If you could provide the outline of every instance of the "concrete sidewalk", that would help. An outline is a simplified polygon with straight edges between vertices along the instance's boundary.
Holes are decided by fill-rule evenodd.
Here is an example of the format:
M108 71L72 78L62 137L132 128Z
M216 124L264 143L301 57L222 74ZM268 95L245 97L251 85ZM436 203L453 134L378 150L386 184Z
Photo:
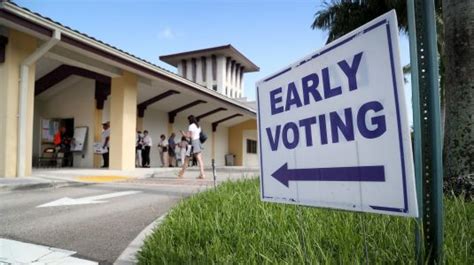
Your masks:
M46 169L33 169L32 176L19 178L0 178L0 191L5 190L10 190L29 189L51 187L59 187L90 184L93 183L100 183L128 181L139 179L156 178L166 180L175 180L180 168L138 168L131 170L90 169L66 168L48 168ZM259 175L259 169L255 167L252 168L235 166L236 167L216 167L216 173L219 181L230 179L236 179L242 176L255 176ZM199 168L195 166L188 169L185 175L185 179L191 179L196 178L199 174ZM213 173L211 167L206 167L205 172L208 180L213 180Z

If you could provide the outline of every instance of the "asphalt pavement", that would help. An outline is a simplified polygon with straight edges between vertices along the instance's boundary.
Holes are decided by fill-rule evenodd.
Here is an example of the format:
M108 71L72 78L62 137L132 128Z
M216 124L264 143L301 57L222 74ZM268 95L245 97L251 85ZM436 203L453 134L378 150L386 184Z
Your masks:
M104 264L112 264L133 239L146 227L156 219L162 215L183 198L206 188L212 182L191 180L171 181L156 179L147 179L128 182L101 184L90 184L80 186L7 191L0 192L0 238L12 239L18 241L43 245L78 252L75 256Z

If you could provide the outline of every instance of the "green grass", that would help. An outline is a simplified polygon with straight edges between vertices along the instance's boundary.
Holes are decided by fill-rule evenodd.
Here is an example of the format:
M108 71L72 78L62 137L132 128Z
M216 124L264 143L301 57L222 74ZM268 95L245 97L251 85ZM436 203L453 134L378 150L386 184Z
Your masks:
M224 183L214 190L201 193L183 201L169 213L165 220L146 241L138 255L139 264L332 264L367 264L366 253L370 264L414 264L414 219L371 214L366 214L279 204L266 203L260 202L258 179ZM445 204L445 264L474 264L473 252L474 204L455 199L446 199Z

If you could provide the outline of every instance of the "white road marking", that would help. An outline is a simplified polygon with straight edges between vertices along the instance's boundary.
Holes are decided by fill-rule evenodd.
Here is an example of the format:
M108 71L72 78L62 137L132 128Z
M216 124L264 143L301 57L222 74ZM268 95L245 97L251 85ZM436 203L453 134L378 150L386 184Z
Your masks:
M67 265L73 264L76 265L96 265L99 263L74 257L71 256L77 252L66 250L39 245L38 245L12 240L0 238L0 264L31 264L40 265L44 264Z
M35 208L50 207L61 206L72 205L95 204L99 203L103 203L108 202L103 200L117 197L130 195L140 193L143 191L124 191L122 192L116 192L102 195L92 196L81 198L74 199L72 198L66 197L47 203L38 206Z

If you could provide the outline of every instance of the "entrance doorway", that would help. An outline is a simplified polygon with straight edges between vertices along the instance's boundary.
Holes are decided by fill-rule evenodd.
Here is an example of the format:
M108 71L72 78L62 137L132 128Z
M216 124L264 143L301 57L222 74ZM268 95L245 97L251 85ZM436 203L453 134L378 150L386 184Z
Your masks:
M40 144L39 148L40 152L36 165L38 167L73 167L73 156L71 150L71 142L74 136L74 118L59 118L45 119L41 119L40 138Z

